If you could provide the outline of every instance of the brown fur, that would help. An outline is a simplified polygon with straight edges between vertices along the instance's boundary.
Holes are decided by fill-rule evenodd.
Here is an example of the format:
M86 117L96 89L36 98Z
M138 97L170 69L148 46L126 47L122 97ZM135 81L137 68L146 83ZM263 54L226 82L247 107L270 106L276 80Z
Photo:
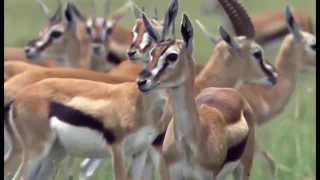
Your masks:
M257 126L261 126L270 121L276 116L283 112L291 97L294 91L297 79L300 72L306 69L310 68L314 69L316 66L316 57L308 55L305 51L306 41L309 38L313 36L306 33L302 33L302 39L300 43L296 44L293 39L293 35L287 35L284 40L279 51L278 55L276 59L276 67L278 71L279 75L279 82L274 87L266 89L261 87L257 85L246 85L242 86L240 90L241 94L245 97L251 106L253 110L254 114L254 122ZM256 151L259 152L266 161L268 163L270 176L274 178L275 176L275 163L269 154L265 151L257 147Z

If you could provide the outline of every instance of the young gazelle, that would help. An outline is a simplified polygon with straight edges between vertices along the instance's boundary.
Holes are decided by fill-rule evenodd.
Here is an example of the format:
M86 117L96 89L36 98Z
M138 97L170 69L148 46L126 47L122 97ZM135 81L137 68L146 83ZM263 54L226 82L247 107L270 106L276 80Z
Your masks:
M276 116L283 112L293 93L298 77L299 73L307 71L314 72L316 67L316 37L311 33L301 30L294 17L293 13L288 6L286 7L285 14L286 14L285 19L287 26L291 33L285 37L276 59L276 68L279 74L279 82L272 88L265 89L257 85L246 85L241 87L240 91L252 107L254 114L255 123L257 126L261 126L273 119ZM275 179L275 164L266 151L259 151L259 147L257 150L263 156L268 163L271 179Z
M247 122L251 119L252 113L251 108L237 91L229 88L208 88L203 90L197 97L195 102L194 83L195 77L194 73L195 63L192 56L193 48L193 29L188 16L184 13L182 18L181 31L183 40L178 40L174 38L174 29L172 39L164 40L153 30L151 26L146 26L149 33L158 43L150 53L151 60L147 67L140 73L137 81L138 89L143 93L152 93L165 88L169 88L172 96L174 111L174 117L167 129L164 140L163 147L163 156L170 169L172 179L209 179L212 174L212 179L221 179L233 171L236 178L243 176L241 174L239 162L245 149L249 132L249 126ZM220 28L221 34L226 35L224 29Z
M286 27L286 24L284 20L285 15L282 9L278 9L280 10L275 10L260 14L252 16L252 20L254 27L256 31L256 39L257 43L263 46L276 41L281 42L286 35L290 33ZM221 5L215 0L205 0L202 8L202 12L209 13L213 13L222 17L224 21L229 26L228 30L232 30L231 25L230 27L230 22L226 16L226 15L222 10ZM301 11L296 8L293 12L298 24L304 32L305 31L314 34L314 26L312 18L308 15Z
M85 29L88 36L87 42L90 41L91 59L89 63L89 68L101 71L108 71L113 69L123 61L127 59L126 54L126 50L129 46L131 42L131 34L129 29L125 27L117 24L121 20L129 6L129 3L124 4L123 6L118 9L115 13L110 16L110 6L111 0L106 0L105 7L105 12L104 17L96 17L95 7L94 0L91 0L92 12L91 16L88 16L83 13L74 5L72 10L81 22L85 23ZM115 36L122 41L117 41Z

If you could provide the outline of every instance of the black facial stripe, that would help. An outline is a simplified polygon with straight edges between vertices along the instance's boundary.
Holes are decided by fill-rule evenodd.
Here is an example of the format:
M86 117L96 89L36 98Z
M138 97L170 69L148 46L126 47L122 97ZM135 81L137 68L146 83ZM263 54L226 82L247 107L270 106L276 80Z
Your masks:
M169 62L166 60L165 62L158 72L154 78L156 80L158 80L159 76L160 78L161 76L166 69L169 65Z
M268 77L270 81L275 82L276 82L277 79L276 78L273 73L274 70L275 72L275 70L274 66L267 62L263 62L262 58L259 62L260 66L261 66L262 70ZM270 70L266 68L265 64L270 65L268 66L272 67L272 68L271 72Z
M63 104L52 101L51 101L49 105L49 118L53 117L57 117L60 120L71 125L81 127L86 127L97 131L103 134L103 136L109 144L111 144L115 142L116 138L111 130L105 128L102 122L91 116L83 113L84 112L75 109L71 107L66 106Z

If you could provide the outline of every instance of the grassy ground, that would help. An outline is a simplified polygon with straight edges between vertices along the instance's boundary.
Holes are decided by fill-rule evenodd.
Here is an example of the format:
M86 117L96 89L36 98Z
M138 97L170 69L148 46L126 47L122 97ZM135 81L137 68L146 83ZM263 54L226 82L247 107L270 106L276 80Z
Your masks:
M270 152L276 161L277 165L277 179L282 180L308 180L315 179L316 156L315 137L315 119L316 115L315 106L315 74L307 74L300 77L295 93L285 111L275 119L275 121L258 130L258 138L261 146ZM34 0L5 0L5 22L4 26L5 36L4 46L24 46L28 40L36 36L45 19L41 14L40 10ZM273 9L284 9L284 6L288 4L297 7L311 15L315 19L316 10L315 7L316 0L303 1L301 0L270 0L266 1L248 0L243 0L245 6L251 14L255 14ZM218 32L217 28L220 22L218 18L200 15L200 6L201 0L197 1L193 0L185 1L180 0L181 6L177 24L180 23L181 12L187 12L192 20L198 19L209 27L211 27L213 32ZM200 31L197 25L194 22L195 34L195 57L200 63L205 63L212 51L213 46ZM145 5L146 11L150 16L155 5L158 7L159 15L163 14L168 4L169 0L134 0L140 7ZM266 168L265 164L256 157L251 175L252 179L267 179ZM111 166L108 162L105 167L100 170L95 177L95 179L112 179L110 171ZM135 20L129 11L121 23L131 29ZM83 0L74 0L75 3L86 12L90 12L90 6L89 1ZM114 0L112 10L118 7L126 1L124 0ZM43 0L53 10L56 5L54 0ZM104 4L103 0L96 0L97 7ZM274 55L270 54L268 59L273 59ZM102 14L103 8L96 10ZM79 171L77 166L75 172Z

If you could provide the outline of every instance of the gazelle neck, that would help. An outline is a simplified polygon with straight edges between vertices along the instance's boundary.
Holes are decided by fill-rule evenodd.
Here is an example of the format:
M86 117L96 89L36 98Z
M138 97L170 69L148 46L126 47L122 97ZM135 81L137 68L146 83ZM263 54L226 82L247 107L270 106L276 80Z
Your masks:
M195 95L197 95L204 89L210 87L228 87L238 89L241 84L242 84L242 80L237 77L231 76L230 70L224 65L228 59L231 55L229 54L225 54L226 52L225 51L221 51L220 52L218 48L216 48L213 55L207 64L204 68L195 79Z
M277 56L276 61L276 68L278 72L279 76L277 84L273 88L264 90L265 97L268 104L271 109L269 115L274 116L282 112L283 108L287 105L293 93L296 84L299 71L297 62L301 61L302 56L301 51L300 47L296 47L291 43L286 44L284 43L281 49L282 49ZM271 116L265 120L272 118Z
M81 67L80 64L81 60L80 53L80 42L77 37L77 36L72 34L69 38L70 38L69 42L66 49L66 53L64 58L64 62L61 62L62 66L67 67L75 68L79 68Z
M186 73L188 77L185 77L183 83L178 86L170 88L172 99L174 110L174 128L175 136L180 140L187 135L195 136L198 134L199 118L197 109L195 101L194 86L195 70L193 58L190 56L188 60L184 60L189 62L188 63L185 71L191 73ZM196 136L194 140L198 139Z
M145 94L143 94L139 93L138 102L140 102L141 112L143 118L146 123L153 126L159 123L161 123L162 118L160 117L163 117L166 105L168 102L167 94L166 93L166 89L160 89L158 90L152 91Z

